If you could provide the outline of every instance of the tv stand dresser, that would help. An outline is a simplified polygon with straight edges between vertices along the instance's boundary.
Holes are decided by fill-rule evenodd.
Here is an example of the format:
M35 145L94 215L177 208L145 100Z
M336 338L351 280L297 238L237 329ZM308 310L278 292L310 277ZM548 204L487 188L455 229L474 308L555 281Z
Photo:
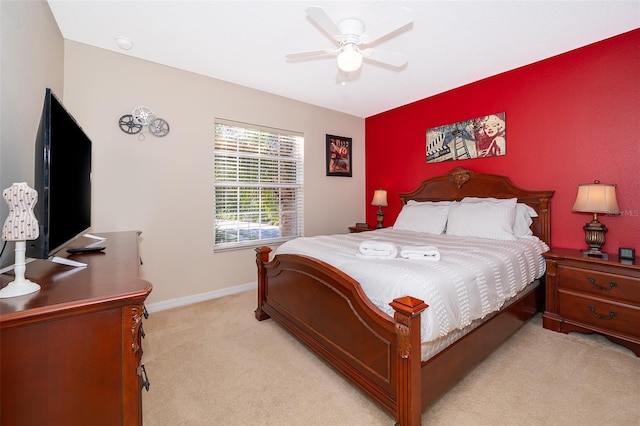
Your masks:
M141 327L145 301L153 286L139 277L138 232L104 233L106 251L73 255L72 259L89 265L80 269L40 260L27 264L26 278L41 285L41 290L29 295L0 299L0 425L110 425L142 425L142 387L149 385L141 361ZM1 274L0 287L7 285L14 277L10 274Z

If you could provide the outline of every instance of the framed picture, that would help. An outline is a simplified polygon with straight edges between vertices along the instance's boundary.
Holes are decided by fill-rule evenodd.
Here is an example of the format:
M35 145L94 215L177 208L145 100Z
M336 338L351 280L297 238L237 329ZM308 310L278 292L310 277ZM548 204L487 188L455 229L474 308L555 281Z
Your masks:
M426 130L427 131L426 154L426 162L431 163L456 160L502 156L506 154L506 124L505 113L502 112Z
M326 176L341 176L352 177L352 138L350 138L326 134Z

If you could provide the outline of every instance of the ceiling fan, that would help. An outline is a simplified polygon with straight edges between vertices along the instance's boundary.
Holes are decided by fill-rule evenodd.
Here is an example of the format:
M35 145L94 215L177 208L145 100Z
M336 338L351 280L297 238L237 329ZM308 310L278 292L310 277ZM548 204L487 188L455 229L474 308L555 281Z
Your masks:
M364 24L361 20L353 18L345 19L336 24L320 6L311 6L306 9L307 14L327 35L331 37L338 46L337 48L329 48L303 52L290 53L285 56L291 59L304 59L325 56L337 56L338 68L345 73L356 71L361 67L363 59L377 62L394 67L401 67L407 63L407 57L402 54L371 48L360 49L360 46L369 45L389 35L403 27L413 22L413 14L411 10L403 7L388 16L386 20L378 26L366 31Z

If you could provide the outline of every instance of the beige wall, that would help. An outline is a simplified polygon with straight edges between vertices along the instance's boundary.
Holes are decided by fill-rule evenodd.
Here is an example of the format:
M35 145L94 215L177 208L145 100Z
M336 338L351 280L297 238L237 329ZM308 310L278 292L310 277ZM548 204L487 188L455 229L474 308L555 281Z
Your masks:
M346 233L348 225L364 220L364 120L359 118L198 75L70 41L65 41L64 103L83 127L93 142L93 232L128 230L142 230L141 248L144 264L144 277L153 283L154 289L148 301L152 303L248 284L256 280L255 254L251 249L213 253L213 125L216 117L301 132L305 135L305 234ZM354 142L354 174L352 178L325 176L325 137L326 133L352 137ZM144 140L120 131L117 120L138 105L146 105L170 124L170 134L159 139L144 129Z
M46 1L28 1L0 0L0 172L0 190L7 188L14 182L26 182L33 186L34 145L46 88L49 87L61 95L63 90L63 55L64 45L63 40ZM1 260L0 265L13 262L13 244L9 243ZM3 223L9 211L6 203L0 197L0 227Z

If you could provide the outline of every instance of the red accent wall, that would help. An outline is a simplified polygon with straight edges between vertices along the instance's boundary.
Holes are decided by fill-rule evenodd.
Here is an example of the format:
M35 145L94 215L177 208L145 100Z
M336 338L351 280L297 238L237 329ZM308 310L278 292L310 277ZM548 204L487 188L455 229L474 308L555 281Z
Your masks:
M458 165L479 172L508 175L514 184L530 190L556 190L551 203L552 245L561 247L585 248L583 225L592 219L589 214L571 212L579 183L592 183L597 178L603 183L617 183L617 197L622 212L621 216L599 215L600 221L609 228L603 250L616 253L619 246L640 247L640 28L554 57L485 79L367 118L365 122L366 142L366 192L371 199L376 188L387 189L389 205L385 212L385 226L391 226L401 208L398 193L414 190L423 179L446 173ZM506 112L506 156L426 164L426 129L499 112ZM367 221L375 225L375 207L367 206Z

